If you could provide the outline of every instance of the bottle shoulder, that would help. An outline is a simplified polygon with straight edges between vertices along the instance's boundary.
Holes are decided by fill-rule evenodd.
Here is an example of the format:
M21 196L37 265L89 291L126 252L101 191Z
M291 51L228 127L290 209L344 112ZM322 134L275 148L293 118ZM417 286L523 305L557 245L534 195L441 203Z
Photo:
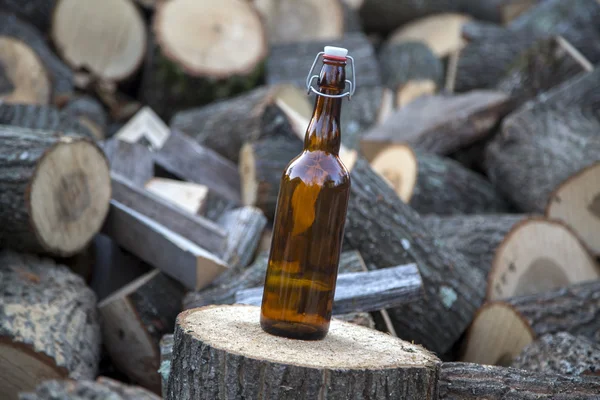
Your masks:
M350 176L349 172L342 162L339 157L331 153L327 153L322 151L304 151L291 161L283 175L290 180L299 180L308 185L315 184L326 186L344 186L350 184Z

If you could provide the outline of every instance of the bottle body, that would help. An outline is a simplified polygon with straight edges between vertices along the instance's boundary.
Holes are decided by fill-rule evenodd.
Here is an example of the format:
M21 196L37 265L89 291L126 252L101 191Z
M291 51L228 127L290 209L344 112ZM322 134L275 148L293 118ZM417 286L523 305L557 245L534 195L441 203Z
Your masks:
M350 186L349 173L336 154L320 150L305 150L291 162L282 176L264 290L261 312L261 325L264 330L275 335L307 340L318 340L324 338L328 332L343 237Z

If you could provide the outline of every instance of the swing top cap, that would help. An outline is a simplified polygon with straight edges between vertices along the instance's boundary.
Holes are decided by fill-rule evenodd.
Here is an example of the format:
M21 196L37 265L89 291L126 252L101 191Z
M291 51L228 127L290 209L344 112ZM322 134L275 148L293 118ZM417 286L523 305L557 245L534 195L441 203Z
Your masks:
M324 55L325 57L329 56L337 58L346 58L348 51L347 49L339 47L329 46L325 46L324 49Z

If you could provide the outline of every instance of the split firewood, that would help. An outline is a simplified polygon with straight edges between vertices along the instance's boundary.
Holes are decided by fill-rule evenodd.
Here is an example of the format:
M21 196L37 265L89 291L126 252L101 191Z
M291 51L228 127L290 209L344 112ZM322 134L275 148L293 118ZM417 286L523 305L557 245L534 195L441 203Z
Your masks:
M569 375L597 375L600 370L600 344L594 342L582 336L574 336L566 332L559 332L557 333L544 335L523 348L522 352L514 359L511 365L513 367L543 373L551 373Z
M144 184L147 190L179 207L185 211L194 214L203 215L208 193L208 187L194 183L164 178L152 178Z
M518 355L526 345L545 334L565 332L586 337L593 341L600 341L600 279L558 288L545 292L486 303L477 313L467 335L466 344L461 361L489 364L510 365L512 359Z
M83 122L77 117L66 112L59 111L58 108L52 105L28 104L22 103L17 104L5 103L0 103L0 124L33 129L41 129L63 134L68 135L79 135L87 137L95 141L101 139L93 128Z
M552 374L545 374L514 368L506 368L498 366L481 365L473 363L450 362L442 364L439 383L439 400L481 400L528 399L549 400L553 399L576 400L592 400L597 399L600 388L600 381L594 377L580 377Z
M464 167L456 161L418 150L413 149L406 145L390 145L377 154L370 162L372 168L384 177L400 198L421 214L437 214L441 215L462 214L495 213L508 211L511 207L498 193L492 184L482 176Z
M151 107L146 106L141 109L131 118L123 126L113 137L131 143L142 143L152 149L157 149L161 148L168 138L170 134L170 129L154 111Z
M476 310L483 300L485 288L484 276L480 271L470 266L466 258L457 251L442 246L414 209L402 201L381 176L370 167L366 160L359 158L355 162L343 160L350 172L352 183L347 215L345 238L350 245L361 253L367 263L381 268L414 262L418 265L425 289L425 295L421 300L387 310L399 336L406 340L413 340L440 354L450 349L470 323ZM384 232L394 232L393 236Z
M343 34L345 30L344 10L340 0L306 0L302 1L292 0L251 0L263 19L266 26L268 39L271 44L295 42L303 42L315 40L328 40L339 39Z
M185 285L189 289L200 289L212 282L216 277L228 268L225 262L217 256L178 233L171 230L149 217L115 200L111 200L111 207L102 230L103 233L110 237L118 244L149 264Z
M502 124L502 132L495 137L487 147L485 164L488 176L500 191L524 212L543 212L553 200L554 191L568 179L589 166L600 160L600 119L595 113L600 100L598 96L600 69L592 72L581 74L548 91L541 94L533 101L528 103L505 118ZM587 216L588 223L595 224L593 209L581 208L577 212ZM600 192L600 187L591 179L592 187L587 188L589 194ZM565 157L566 154L578 154L574 157ZM594 200L592 195L588 201Z
M425 81L432 82L436 87L440 84L443 74L443 66L441 61L431 50L427 45L419 41L401 42L397 43L392 41L387 41L379 50L377 55L380 67L382 83L396 93L396 97L400 96L399 92L407 85L414 82L420 82Z
M360 81L359 86L378 86L382 84L376 55L373 46L364 33L347 33L340 39L307 41L273 45L270 49L266 64L266 82L270 85L284 83L290 83L302 89L306 88L306 79L308 71L314 60L317 53L323 51L324 46L336 46L350 49L351 55L354 59L356 70L355 75ZM351 75L347 74L346 78L351 80ZM350 71L350 61L346 70Z
M0 150L0 161L3 173L0 179L1 207L4 211L0 216L0 246L29 252L44 253L60 256L70 256L82 250L98 232L108 211L110 196L110 180L108 163L101 149L89 140L81 137L56 135L53 131L35 130L9 126L0 126L0 136L2 143Z
M334 319L326 339L315 342L296 340L290 341L268 334L261 329L259 323L260 311L258 307L239 305L222 305L184 311L178 316L175 329L173 350L166 399L182 399L201 392L209 398L218 398L229 393L244 393L244 397L255 398L270 396L283 399L294 398L300 392L308 398L346 398L359 392L370 398L377 399L389 398L401 393L414 400L431 398L437 395L437 378L441 362L438 358L424 348L377 331ZM189 350L201 346L208 355L206 367L190 369L189 365L198 365L200 353ZM243 373L235 380L227 379L228 371L239 370L243 364ZM387 385L379 385L380 379L384 379ZM227 359L226 366L218 360ZM336 357L323 356L336 353ZM262 384L256 385L259 376Z
M47 44L45 38L35 27L20 19L13 14L0 11L0 36L16 39L24 43L34 52L43 65L48 78L51 83L52 94L50 99L53 104L62 105L67 101L74 91L73 73L70 68L63 63L52 51ZM19 73L31 73L31 71L19 71ZM8 65L3 62L4 69Z
M332 311L333 315L357 312L373 312L382 309L386 309L413 302L421 298L423 291L423 285L416 264L409 264L365 272L341 273L337 276L335 293ZM263 286L249 289L243 289L235 293L235 303L260 306L263 298Z
M389 39L390 43L420 42L428 47L433 53L433 54L441 59L462 48L465 43L461 33L462 27L464 23L471 20L471 16L464 14L448 12L428 16L411 22L399 27L396 31L392 32Z
M61 111L62 115L67 115L73 118L78 119L80 123L89 129L97 140L101 140L105 138L108 124L108 117L102 105L94 98L85 94L84 96L74 97Z
M137 143L131 143L113 137L101 143L102 148L108 159L110 164L111 172L121 175L139 187L143 187L155 174L154 162L151 151L144 145Z
M133 400L162 400L159 396L141 387L132 385L125 384L121 382L104 376L99 376L95 381L89 380L48 380L41 383L35 388L35 393L28 392L20 394L19 400L93 400L98 399Z
M568 227L559 222L537 217L526 219L514 226L496 250L494 261L489 274L487 296L488 301L545 292L555 288L590 280L600 279L600 267L590 255L584 246Z
M508 112L509 97L505 94L497 91L478 90L467 93L452 95L446 95L442 94L418 98L409 104L393 112L385 121L366 132L361 141L361 148L367 159L373 159L376 154L388 145L394 143L404 143L424 151L439 154L448 154L477 141L487 136L500 118Z
M144 68L140 91L141 100L155 110L162 118L169 119L176 112L186 108L204 104L250 90L258 84L264 59L268 48L265 29L259 14L250 2L235 0L223 0L216 3L212 0L177 0L158 3L153 19L151 45Z
M98 308L103 320L102 334L104 344L115 366L124 373L134 382L159 394L161 389L160 376L157 371L160 366L159 342L164 334L173 332L175 320L181 309L181 302L184 292L184 286L156 269L115 292L98 304Z
M52 93L52 87L45 67L35 52L25 43L20 40L11 37L0 36L0 101L10 103L49 104Z
M423 216L423 221L427 227L446 247L454 249L462 254L473 268L480 269L486 279L496 257L497 249L514 226L527 216L515 214L461 215L443 216L431 215Z
M96 308L96 297L81 278L62 265L55 264L51 259L4 250L0 254L0 280L2 289L0 297L0 329L3 339L0 345L0 351L3 355L0 359L0 368L2 375L0 382L0 393L9 398L17 398L18 392L33 390L38 383L46 379L93 379L97 371L100 354L101 341L99 319Z
M298 115L305 115L307 106L305 92L289 85L274 85L257 88L247 93L225 101L219 101L207 106L185 110L176 114L169 124L171 128L179 130L195 139L198 143L215 151L234 163L238 162L240 150L244 143L254 141L264 137L282 136L295 137L303 136L307 125L297 123ZM299 103L301 111L297 111Z
M220 258L224 255L227 245L226 232L213 222L185 211L151 192L137 186L121 175L112 173L112 198L122 205L132 209L150 220L152 225L157 224L195 244L214 254Z
M109 81L122 81L132 76L140 67L143 61L146 48L146 28L141 13L131 1L125 0L108 0L103 2L101 6L91 7L88 3L77 0L61 0L57 5L54 11L51 25L51 38L60 55L74 70L78 71L83 69L94 77ZM90 25L97 28L90 30Z
M411 80L399 87L396 91L395 95L394 108L402 108L416 99L423 96L435 94L438 90L438 84L430 79L418 79L416 80Z

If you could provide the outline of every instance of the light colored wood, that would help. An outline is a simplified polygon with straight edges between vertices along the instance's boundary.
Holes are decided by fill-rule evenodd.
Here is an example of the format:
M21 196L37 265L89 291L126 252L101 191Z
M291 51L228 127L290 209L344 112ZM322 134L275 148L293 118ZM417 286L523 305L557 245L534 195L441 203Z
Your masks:
M340 0L253 0L253 3L260 13L267 26L268 35L270 43L284 43L288 42L335 39L339 38L343 35L344 29L343 9Z
M460 361L494 365L509 365L513 358L517 356L524 347L533 341L534 336L530 329L511 307L504 304L500 303L487 306L477 314L472 325L469 329L465 351Z
M190 76L209 76L216 78L248 73L255 69L257 64L266 54L267 50L265 32L259 15L249 2L242 0L174 0L164 2L157 6L153 27L154 34L164 56L176 63Z
M546 209L546 216L562 221L572 229L594 255L600 256L600 161L584 169L569 178L558 187L550 197L549 203Z
M4 79L12 84L13 88L12 90L0 94L0 101L10 103L48 104L52 93L50 80L43 64L35 52L27 45L23 42L17 39L0 35L0 75L4 75Z
M440 59L465 46L465 41L462 37L461 33L462 25L473 18L465 14L453 13L442 13L429 16L407 23L391 34L390 41L393 43L400 43L412 41L420 41L426 44Z
M437 84L433 81L428 79L426 80L416 80L410 81L403 85L399 87L396 92L395 101L395 108L400 108L408 104L414 100L422 96L430 95L436 93L437 89Z
M496 300L543 292L558 287L600 278L600 268L592 258L576 236L564 224L554 221L538 218L531 218L522 221L514 226L497 249L488 280L487 300Z
M287 115L294 131L300 135L304 134L306 130L313 111L313 107L310 103L309 99L305 91L292 84L283 83L276 86L274 93L274 103L279 106L282 111Z
M409 202L412 196L417 179L417 160L415 154L409 146L401 145L391 145L378 153L374 157L370 162L371 166L375 172L379 173L394 190L405 203Z
M57 5L54 12L51 29L51 37L61 57L75 70L86 68L93 76L110 81L119 81L130 77L141 65L145 54L147 37L145 24L139 11L130 0L106 0L99 2L92 0L61 0Z
M208 194L208 189L205 185L164 178L152 178L146 183L145 188L151 192L176 205L184 210L193 214L198 214L202 213Z
M516 18L536 5L541 0L518 0L516 1L512 1L507 4L502 5L501 14L502 23L506 25Z
M170 129L154 111L149 106L144 106L113 136L117 139L132 143L139 142L142 138L149 142L152 148L157 149L161 148L170 135Z

